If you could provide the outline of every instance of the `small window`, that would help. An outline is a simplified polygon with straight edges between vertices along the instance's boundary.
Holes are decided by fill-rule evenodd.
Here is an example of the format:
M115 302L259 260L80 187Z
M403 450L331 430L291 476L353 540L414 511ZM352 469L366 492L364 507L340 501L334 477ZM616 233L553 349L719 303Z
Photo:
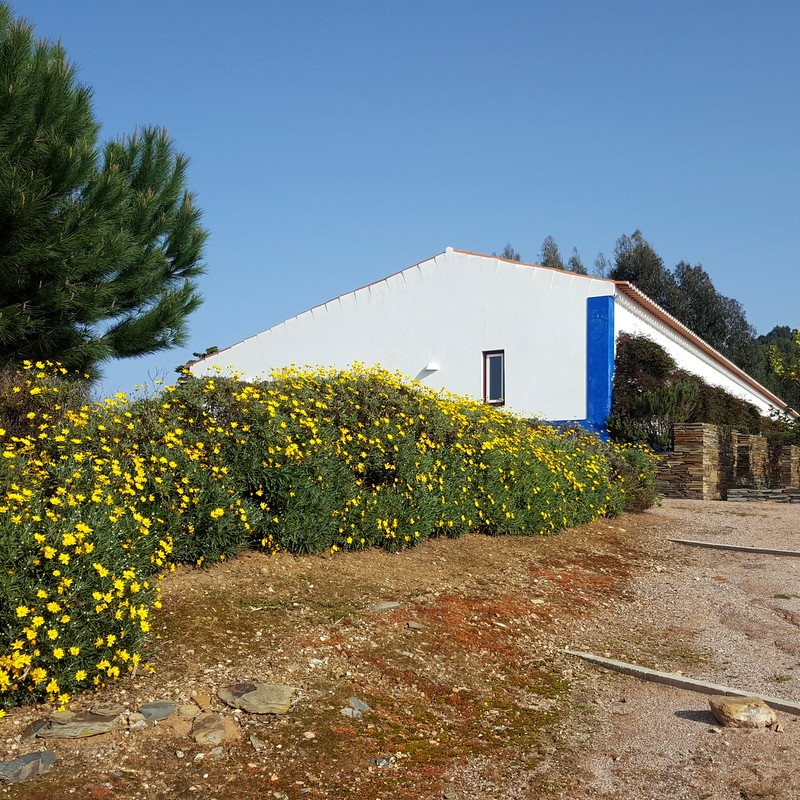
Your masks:
M504 405L505 395L504 354L503 349L495 351L484 351L483 356L483 387L484 401L491 404Z

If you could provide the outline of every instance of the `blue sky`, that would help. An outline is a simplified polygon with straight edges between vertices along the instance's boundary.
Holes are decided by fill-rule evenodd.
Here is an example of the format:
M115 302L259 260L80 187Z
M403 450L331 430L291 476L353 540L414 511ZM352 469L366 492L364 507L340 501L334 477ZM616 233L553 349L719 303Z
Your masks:
M411 0L375 1L138 0L135 4L108 0L16 0L11 7L33 24L39 36L61 40L85 84L91 85L104 138L114 138L147 123L165 127L192 162L188 179L211 233L201 287L206 303L193 317L187 348L107 366L103 390L112 392L173 375L173 368L212 344L223 348L305 309L440 252L447 246L490 253L510 242L527 261L535 261L545 236L553 235L566 258L575 246L588 267L601 250L611 259L616 239L639 228L670 268L681 259L703 264L720 292L739 299L760 334L779 324L800 326L800 105L796 96L800 79L800 4L796 0L657 2Z

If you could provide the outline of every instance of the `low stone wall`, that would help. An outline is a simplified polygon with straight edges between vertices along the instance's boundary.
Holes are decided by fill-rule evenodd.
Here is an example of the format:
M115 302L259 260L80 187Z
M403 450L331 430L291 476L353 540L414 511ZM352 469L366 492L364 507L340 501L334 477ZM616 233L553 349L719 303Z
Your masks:
M800 489L785 489L775 488L771 489L767 488L763 489L749 488L736 488L728 490L726 501L733 502L746 502L765 501L791 503L800 503Z
M668 469L659 474L659 489L664 496L702 499L719 499L720 495L715 489L719 481L719 448L717 442L717 426L698 424L675 425L673 430L674 450L667 458Z
M796 494L777 494L767 491L800 488L800 447L772 445L762 436L742 434L725 427L700 423L674 425L674 451L663 456L657 479L658 490L666 497L702 499L772 499L793 500Z

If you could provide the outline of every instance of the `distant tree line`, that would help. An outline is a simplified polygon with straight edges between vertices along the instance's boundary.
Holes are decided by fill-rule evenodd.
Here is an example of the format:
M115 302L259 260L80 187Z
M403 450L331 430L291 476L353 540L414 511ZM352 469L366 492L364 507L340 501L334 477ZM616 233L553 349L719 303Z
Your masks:
M601 251L596 257L592 274L602 277L630 282L705 341L793 407L800 410L800 382L780 367L781 363L800 363L800 346L793 330L787 325L777 325L766 335L759 336L747 320L744 308L739 301L719 293L702 265L681 260L673 269L669 269L640 231L636 230L633 234L620 236L615 245L613 261L608 261ZM537 262L546 267L587 274L577 249L573 248L571 255L565 262L554 238L548 235L543 241ZM520 255L509 243L500 256L521 262Z

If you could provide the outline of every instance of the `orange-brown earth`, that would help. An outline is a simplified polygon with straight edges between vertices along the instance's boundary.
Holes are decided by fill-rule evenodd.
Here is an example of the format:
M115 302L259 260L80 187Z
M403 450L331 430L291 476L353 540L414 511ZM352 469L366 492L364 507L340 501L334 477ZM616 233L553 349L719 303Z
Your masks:
M352 798L356 800L415 798L800 798L800 777L794 769L800 736L798 718L779 714L783 731L747 732L716 727L703 696L599 670L562 653L569 646L800 701L800 559L684 548L667 540L674 536L798 548L799 506L669 501L648 513L598 522L548 538L468 536L458 540L435 540L395 556L380 551L304 557L247 554L204 571L182 569L167 579L149 656L157 672L125 680L71 703L72 710L87 709L99 700L118 700L132 711L152 700L188 701L232 682L259 681L297 686L294 705L287 715L260 717L213 705L237 720L242 738L225 744L216 757L188 737L189 723L176 716L145 728L68 741L19 739L22 729L51 710L41 706L17 710L0 721L0 761L50 746L57 758L50 774L0 789L0 796L33 800L201 797L208 798ZM358 720L340 714L352 696L373 708ZM399 601L394 609L372 613L368 608L381 601Z

